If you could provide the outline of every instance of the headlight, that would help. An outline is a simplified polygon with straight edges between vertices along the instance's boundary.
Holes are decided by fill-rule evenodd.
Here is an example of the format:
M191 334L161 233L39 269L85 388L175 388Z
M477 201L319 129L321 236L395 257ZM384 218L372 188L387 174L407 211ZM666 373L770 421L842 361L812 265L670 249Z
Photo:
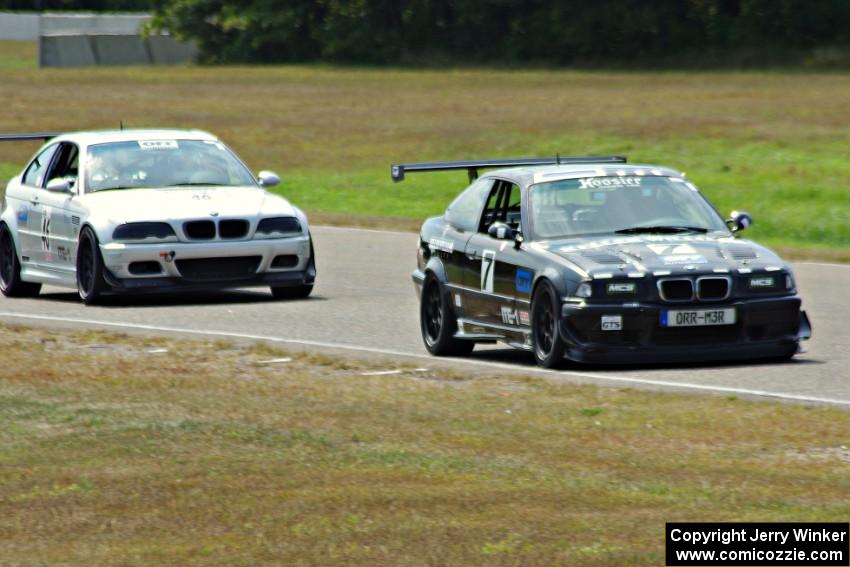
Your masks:
M592 293L592 285L588 282L582 282L578 287L575 293L576 297L583 298L587 298L591 297Z
M259 223L256 232L257 236L268 236L291 235L303 233L299 220L294 217L273 217L262 219Z
M158 222L137 222L135 223L128 223L118 226L113 233L113 240L120 241L133 241L144 240L150 238L162 239L177 238L172 228L168 223Z

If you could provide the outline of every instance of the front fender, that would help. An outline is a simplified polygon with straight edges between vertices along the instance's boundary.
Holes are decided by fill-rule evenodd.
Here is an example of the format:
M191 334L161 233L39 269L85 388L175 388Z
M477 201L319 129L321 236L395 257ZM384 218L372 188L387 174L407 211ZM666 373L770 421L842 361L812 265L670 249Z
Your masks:
M548 266L536 274L533 283L531 297L532 299L536 291L537 287L542 280L548 280L554 287L559 296L562 297L569 295L569 281L563 272L556 267Z

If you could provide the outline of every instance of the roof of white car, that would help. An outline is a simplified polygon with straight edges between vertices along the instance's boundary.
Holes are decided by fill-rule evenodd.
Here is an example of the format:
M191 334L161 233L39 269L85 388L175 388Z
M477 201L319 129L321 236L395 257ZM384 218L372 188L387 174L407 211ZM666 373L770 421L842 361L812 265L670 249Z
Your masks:
M72 141L84 145L91 145L103 143L145 140L199 140L214 141L218 138L207 132L199 130L165 129L125 129L121 130L85 131L66 133L56 137L53 141Z

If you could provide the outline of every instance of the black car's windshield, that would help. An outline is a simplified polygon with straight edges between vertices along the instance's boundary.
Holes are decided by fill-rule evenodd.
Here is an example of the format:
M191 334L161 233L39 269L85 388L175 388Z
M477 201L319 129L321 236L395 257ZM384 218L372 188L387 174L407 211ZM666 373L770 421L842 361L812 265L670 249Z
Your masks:
M690 182L677 178L658 176L601 176L540 183L532 186L530 192L530 218L536 238L547 239L611 233L618 234L674 233L722 231L728 233L728 229L722 219Z
M201 185L218 186L243 186L256 184L252 173L219 141L169 139L171 140L148 140L117 142L92 145L88 149L86 165L86 187L89 192L143 187L148 188Z

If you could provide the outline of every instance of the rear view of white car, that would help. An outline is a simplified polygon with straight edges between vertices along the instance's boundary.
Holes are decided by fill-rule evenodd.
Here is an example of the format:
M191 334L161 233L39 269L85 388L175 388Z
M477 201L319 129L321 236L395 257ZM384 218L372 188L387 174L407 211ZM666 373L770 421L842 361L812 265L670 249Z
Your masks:
M95 303L104 293L268 286L276 298L302 298L311 294L316 274L313 248L306 215L283 198L264 189L279 183L278 175L264 170L255 177L241 160L217 138L205 132L190 130L124 130L62 134L51 138L49 134L0 136L0 140L43 138L48 140L19 175L7 184L0 217L0 291L7 296L34 296L44 284L76 288L85 304Z

